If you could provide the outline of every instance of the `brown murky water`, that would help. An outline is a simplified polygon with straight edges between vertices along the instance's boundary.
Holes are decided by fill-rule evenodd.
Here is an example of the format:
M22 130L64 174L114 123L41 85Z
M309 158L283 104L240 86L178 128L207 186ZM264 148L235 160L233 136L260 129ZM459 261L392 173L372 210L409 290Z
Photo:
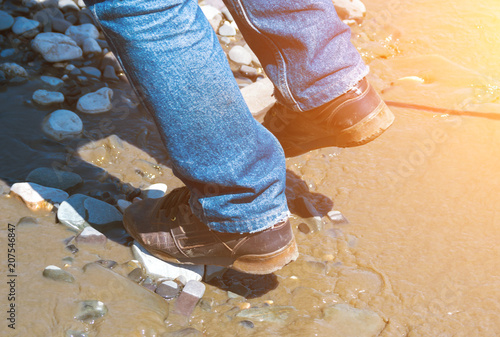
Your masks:
M322 230L307 234L295 230L301 256L299 260L271 276L248 278L230 273L207 287L203 305L197 307L191 320L187 323L170 313L165 301L131 282L97 267L82 269L85 264L100 259L112 259L121 264L133 258L128 248L109 241L105 248L81 247L66 268L77 278L74 284L63 284L42 278L41 272L49 263L64 267L62 259L71 255L60 242L72 234L54 221L54 214L39 217L39 225L17 228L17 328L11 336L63 336L68 329L88 331L89 336L157 336L191 326L209 336L232 336L236 335L349 336L347 332L324 316L324 309L337 302L375 311L387 323L379 336L500 336L500 230L500 122L486 118L435 114L419 110L393 108L397 118L391 129L374 142L358 148L319 150L288 161L288 168L307 184L309 191L327 196L350 221L349 225L333 225L326 220ZM500 113L500 65L500 2L487 0L477 3L466 1L395 0L391 1L365 0L369 14L363 25L353 28L354 42L371 68L371 81L387 100L451 109ZM18 134L5 128L2 145L14 150L1 152L3 157L18 164L1 169L11 181L22 180L31 169L58 161L86 177L86 184L80 192L105 190L125 194L113 176L138 188L154 182L166 182L170 189L180 185L164 164L165 158L150 122L145 120L135 127L118 112L108 115L115 129L86 138L101 138L115 133L124 143L113 137L82 146L76 143L61 146L28 132ZM27 86L6 89L0 96L17 98L6 102L13 123L24 122L27 128L36 128L45 113L40 111L40 119L33 115L33 108L23 103L34 89ZM254 322L255 327L250 329L238 323L243 319L234 316L247 301L253 307L292 306L296 308L276 322ZM6 252L7 223L16 223L21 216L32 215L19 201L3 196L0 201L1 254ZM97 299L106 303L109 313L93 325L73 319L77 300ZM83 159L109 172L102 171L74 160L71 149L78 149ZM6 311L6 283L2 280L2 312ZM97 122L86 119L86 129L99 130ZM300 180L290 180L292 193L300 190ZM248 297L228 298L227 289ZM305 220L295 215L292 221L295 228ZM126 88L116 96L133 98ZM129 108L133 117L141 116L141 110ZM116 271L125 276L127 269L121 265ZM0 270L5 276L7 266L3 262ZM7 329L4 318L0 329Z

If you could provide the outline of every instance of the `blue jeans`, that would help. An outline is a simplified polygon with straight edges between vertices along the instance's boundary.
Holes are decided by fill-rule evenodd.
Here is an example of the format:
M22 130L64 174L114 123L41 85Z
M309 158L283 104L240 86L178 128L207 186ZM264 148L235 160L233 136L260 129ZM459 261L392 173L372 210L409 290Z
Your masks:
M191 208L196 215L214 231L246 233L264 230L289 216L285 195L286 175L284 152L276 138L252 117L241 94L216 35L195 0L86 0L87 5L95 15L111 47L144 105L153 116L171 159L174 174L182 180L191 191ZM348 90L369 72L350 40L350 29L337 17L331 0L227 0L226 4L230 10L247 42L258 56L267 74L275 86L277 99L283 104L297 111L306 111L330 101Z

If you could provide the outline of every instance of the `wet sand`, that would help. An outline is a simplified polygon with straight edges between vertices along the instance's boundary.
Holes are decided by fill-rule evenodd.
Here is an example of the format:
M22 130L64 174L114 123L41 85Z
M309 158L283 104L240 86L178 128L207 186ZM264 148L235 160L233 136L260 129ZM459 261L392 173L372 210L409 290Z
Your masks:
M171 312L175 300L166 301L125 278L131 267L126 265L133 257L129 247L110 241L103 247L81 245L76 255L66 250L63 240L74 234L56 222L54 213L31 213L21 201L4 195L0 200L0 222L2 255L6 256L8 223L16 224L23 215L37 218L39 224L17 228L17 322L15 332L2 323L0 330L10 336L64 336L68 330L87 332L89 336L160 336L181 335L232 336L236 335L362 336L338 322L328 309L342 303L377 314L384 321L380 336L496 336L500 334L500 251L498 247L500 218L500 123L487 118L439 114L411 109L393 108L396 118L394 125L377 140L358 148L318 150L287 161L289 173L289 197L294 215L292 221L301 255L299 259L275 274L256 277L230 272L209 282L205 294L188 322ZM387 100L451 109L499 113L499 95L500 67L497 62L500 42L500 6L493 0L475 4L464 1L434 3L428 0L386 3L376 0L365 0L368 12L364 23L353 28L353 40L371 69L370 80ZM2 146L0 176L9 184L23 180L32 169L57 162L82 176L86 183L73 191L105 199L105 192L115 199L134 190L123 185L141 189L152 183L165 182L170 190L182 184L172 174L152 121L140 107L128 106L126 119L118 110L106 113L114 128L102 129L99 117L85 116L83 140L58 143L43 136L39 124L49 109L41 109L28 102L38 84L35 80L22 85L6 87L0 94L2 105L0 142ZM350 224L334 224L324 216L321 229L307 233L302 223L312 230L314 225L294 200L304 195L323 215L332 207L345 215ZM108 313L93 324L74 319L77 301L98 299L107 305ZM43 268L51 264L63 267L75 276L75 283L64 284L42 277ZM125 82L113 86L115 103L135 98ZM83 268L86 264L102 259L114 260L120 265L111 271L97 267ZM246 307L261 308L268 316L242 317ZM7 264L1 264L0 273L7 276ZM1 294L8 294L7 284L2 281Z

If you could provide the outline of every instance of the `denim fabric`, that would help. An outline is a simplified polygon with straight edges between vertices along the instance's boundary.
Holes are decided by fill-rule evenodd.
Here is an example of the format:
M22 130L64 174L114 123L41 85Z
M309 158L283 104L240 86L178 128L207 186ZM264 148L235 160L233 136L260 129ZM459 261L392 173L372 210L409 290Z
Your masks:
M283 150L274 136L253 119L235 81L224 53L212 28L194 0L86 0L87 5L95 15L113 51L121 63L132 85L155 120L171 159L174 174L182 180L191 191L191 209L211 230L242 233L264 230L289 216L285 194L286 172ZM249 42L258 54L283 103L295 109L302 110L321 105L346 91L366 74L367 70L349 40L349 29L336 17L331 0L311 1L292 1L240 0L227 3Z

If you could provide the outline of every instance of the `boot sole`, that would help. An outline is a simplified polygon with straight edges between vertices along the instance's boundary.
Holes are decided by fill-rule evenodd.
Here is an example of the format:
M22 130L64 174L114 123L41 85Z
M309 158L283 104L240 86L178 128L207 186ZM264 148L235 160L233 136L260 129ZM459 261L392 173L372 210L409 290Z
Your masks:
M373 140L382 134L393 122L395 117L385 103L382 100L378 107L363 119L354 125L346 129L339 131L337 135L322 138L309 142L298 145L296 144L288 144L284 146L285 156L288 157L294 157L316 149L335 146L336 147L351 147L363 145Z
M180 264L199 265L215 265L233 269L244 273L261 275L273 273L291 262L295 261L299 255L295 239L293 239L288 245L279 250L272 253L255 255L247 255L241 256L236 259L229 257L211 257L207 256L188 258L176 258L158 250L147 248L147 250L155 256L167 262Z

